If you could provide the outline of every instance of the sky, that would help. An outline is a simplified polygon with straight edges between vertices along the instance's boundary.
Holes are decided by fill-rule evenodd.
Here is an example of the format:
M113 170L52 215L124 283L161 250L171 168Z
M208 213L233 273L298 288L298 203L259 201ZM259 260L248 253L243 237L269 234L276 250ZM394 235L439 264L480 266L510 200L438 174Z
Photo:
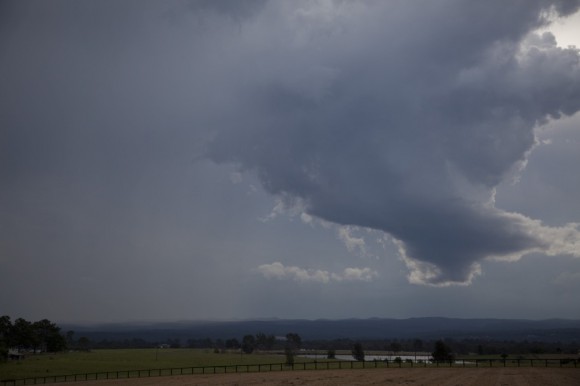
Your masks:
M580 51L580 0L560 0L314 1L225 0L219 1L2 1L0 10L0 315L71 322L165 321L204 319L406 317L580 318L577 296L580 286Z

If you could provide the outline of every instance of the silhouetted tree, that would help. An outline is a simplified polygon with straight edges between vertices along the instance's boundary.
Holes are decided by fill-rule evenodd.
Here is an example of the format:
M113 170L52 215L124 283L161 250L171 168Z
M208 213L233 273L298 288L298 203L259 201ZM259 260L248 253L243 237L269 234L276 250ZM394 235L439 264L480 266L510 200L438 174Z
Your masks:
M296 333L288 333L286 336L285 352L286 358L286 364L290 365L294 363L294 358L296 351L300 349L302 345L302 340L300 336Z
M15 320L10 332L11 339L11 343L15 346L24 348L29 347L33 347L34 343L32 327L31 323L22 318L19 318Z
M245 335L242 340L242 351L247 354L249 354L253 352L255 348L255 337L252 335Z
M352 350L352 354L353 358L357 361L364 361L365 359L365 354L361 343L357 342L358 343L355 343Z
M12 324L9 316L5 315L0 317L0 361L5 361L8 357L8 349L10 345L10 332L12 328Z
M91 343L89 339L87 337L83 336L78 339L78 346L80 350L86 351L90 351L90 347Z
M33 346L35 350L39 348L43 351L54 352L61 351L66 348L66 340L60 333L60 328L55 324L46 319L38 321L31 324L32 331L32 336Z
M227 339L225 343L226 348L231 349L238 349L240 348L240 344L238 340L234 338L230 339Z
M434 360L439 361L450 361L454 359L451 348L443 341L438 339L435 343L435 348L433 353L432 354Z
M262 350L270 350L273 346L275 342L275 336L273 335L267 335L261 332L256 334L256 348Z

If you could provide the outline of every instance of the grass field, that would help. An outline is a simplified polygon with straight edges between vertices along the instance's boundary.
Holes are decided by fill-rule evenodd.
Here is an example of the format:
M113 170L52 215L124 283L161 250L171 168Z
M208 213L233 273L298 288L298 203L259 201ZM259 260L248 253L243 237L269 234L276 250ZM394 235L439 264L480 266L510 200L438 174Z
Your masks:
M176 375L181 373L166 370L171 369L190 368L185 374L200 373L201 369L193 371L191 367L281 364L285 362L285 355L257 353L247 355L234 352L216 353L208 349L116 349L114 350L94 350L90 352L78 352L30 355L22 361L11 361L0 364L0 380L29 378L92 373L94 375L78 378L97 379L108 379L110 374L111 378L129 378L152 375ZM406 368L415 367L442 368L449 367L449 364L414 363L372 362L328 362L321 352L320 358L316 365L311 358L296 357L296 370L326 369L331 370L371 368ZM509 357L505 363L498 358L488 362L489 358L475 365L474 360L481 357L465 357L466 363L456 362L453 367L505 367L510 368L519 367L519 363ZM560 361L554 356L549 356L550 362L544 364L537 356L535 367L561 367ZM268 366L261 367L253 366L249 368L241 368L240 371L258 372L270 370ZM208 372L235 372L236 368L222 369L208 369ZM565 363L563 367L576 369L578 362ZM521 362L522 367L528 367L533 364L527 360ZM149 373L147 370L165 369L166 371ZM273 370L282 370L282 367L274 366ZM576 371L580 375L580 366ZM114 372L125 372L120 375ZM141 372L135 370L146 370ZM60 380L71 380L68 378Z
M280 355L266 355L260 354L242 355L238 353L215 353L211 350L197 349L117 349L113 350L94 350L90 352L75 352L52 354L29 355L26 359L19 361L11 361L0 364L0 379L18 379L28 377L39 377L53 375L59 375L131 370L223 365L275 363L281 363L285 362L285 357Z

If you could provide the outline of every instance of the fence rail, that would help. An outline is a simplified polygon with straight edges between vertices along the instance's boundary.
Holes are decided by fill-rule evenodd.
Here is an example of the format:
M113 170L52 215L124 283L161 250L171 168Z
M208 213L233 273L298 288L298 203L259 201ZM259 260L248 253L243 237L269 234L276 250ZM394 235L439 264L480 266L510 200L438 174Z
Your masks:
M307 370L333 370L348 369L416 367L452 367L456 368L503 367L562 367L575 368L580 367L580 359L567 358L563 359L479 359L462 359L451 361L424 361L420 362L406 361L364 361L360 362L354 361L316 361L295 363L291 365L280 363L201 366L157 369L133 370L116 371L34 377L18 379L0 379L0 386L13 386L98 380L154 377L180 375L240 373Z

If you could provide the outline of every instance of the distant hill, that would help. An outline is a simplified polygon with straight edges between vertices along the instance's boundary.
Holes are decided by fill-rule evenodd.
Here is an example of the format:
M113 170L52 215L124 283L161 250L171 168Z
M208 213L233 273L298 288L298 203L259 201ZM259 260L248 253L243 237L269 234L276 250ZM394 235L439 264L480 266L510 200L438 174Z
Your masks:
M296 332L305 340L360 339L410 339L415 338L428 339L451 338L455 339L478 338L497 340L552 342L580 342L580 320L551 319L547 320L481 319L467 319L432 317L423 318L393 319L378 318L331 320L322 319L316 320L286 320L282 319L235 321L200 321L164 323L127 323L91 325L60 324L63 331L74 330L77 336L85 336L94 341L104 340L141 339L153 342L164 341L168 339L217 339L240 338L247 334L255 334L259 332L281 336L289 332Z

